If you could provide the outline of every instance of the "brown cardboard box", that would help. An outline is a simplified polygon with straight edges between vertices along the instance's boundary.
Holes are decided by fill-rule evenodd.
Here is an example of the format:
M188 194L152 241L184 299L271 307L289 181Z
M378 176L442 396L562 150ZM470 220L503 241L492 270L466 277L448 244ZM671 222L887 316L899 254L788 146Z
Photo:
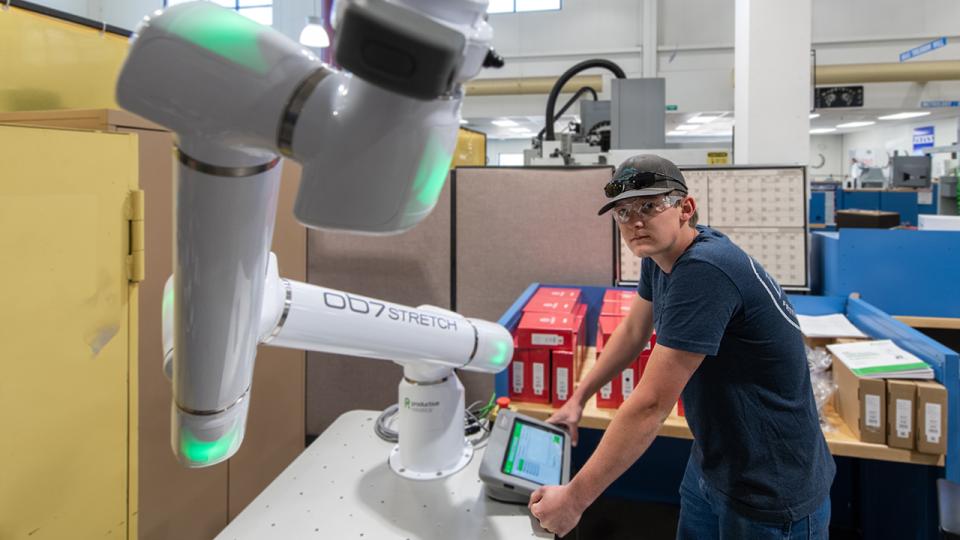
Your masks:
M917 390L916 413L916 448L918 452L934 454L946 454L947 404L947 393L945 387L936 382L928 381L921 381L916 383Z
M912 450L915 446L915 423L916 385L915 381L888 379L887 384L887 444L891 447Z
M894 212L874 210L864 210L848 209L848 210L836 210L836 220L837 229L848 228L880 228L885 229L900 226L900 216L899 212Z
M886 382L882 379L869 379L858 377L838 359L834 356L833 366L834 380L838 387L835 399L837 411L858 439L864 442L886 444Z

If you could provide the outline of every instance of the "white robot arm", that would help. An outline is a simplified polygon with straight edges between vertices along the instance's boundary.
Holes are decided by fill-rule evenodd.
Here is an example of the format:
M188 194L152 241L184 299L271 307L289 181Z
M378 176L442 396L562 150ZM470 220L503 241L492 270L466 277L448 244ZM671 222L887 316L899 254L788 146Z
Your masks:
M414 383L460 368L498 372L512 355L512 339L502 327L427 308L416 310L278 278L269 256L280 177L280 155L301 162L303 173L295 208L296 218L309 227L382 234L403 231L420 222L434 207L446 177L456 139L464 82L497 60L490 47L492 31L485 21L486 0L341 0L335 6L337 61L351 73L332 69L307 50L278 33L207 1L181 4L147 17L138 27L117 84L118 104L175 132L179 159L175 211L176 243L174 273L165 302L165 334L169 336L173 383L172 446L181 463L193 467L209 466L231 457L242 441L258 342L395 360L404 364ZM372 308L383 305L378 317L349 308L366 304Z

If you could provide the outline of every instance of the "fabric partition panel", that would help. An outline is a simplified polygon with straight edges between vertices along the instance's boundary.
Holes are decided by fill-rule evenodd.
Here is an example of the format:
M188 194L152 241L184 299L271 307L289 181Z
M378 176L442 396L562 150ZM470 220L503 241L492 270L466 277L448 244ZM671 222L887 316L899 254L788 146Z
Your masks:
M613 167L497 168L460 168L455 171L455 309L466 316L497 321L520 294L533 282L609 286L614 280L613 221L609 215L596 216L605 199L602 188L611 176ZM488 399L493 389L493 377L465 372L461 376L467 389L467 402Z
M450 186L447 182L433 211L423 222L407 232L389 236L365 236L336 232L310 230L308 237L308 279L310 283L411 306L429 304L446 309L450 308L451 229L450 224ZM383 409L397 401L398 386L402 377L402 367L385 361L311 352L307 356L307 434L318 435L344 412L356 409Z

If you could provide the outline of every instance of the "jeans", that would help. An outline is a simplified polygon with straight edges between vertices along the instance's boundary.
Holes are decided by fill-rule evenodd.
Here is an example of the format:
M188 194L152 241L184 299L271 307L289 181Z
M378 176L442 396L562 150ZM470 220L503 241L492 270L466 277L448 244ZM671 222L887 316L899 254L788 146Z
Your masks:
M829 538L830 506L829 495L818 509L811 514L792 522L770 523L753 520L737 513L718 497L718 493L708 486L696 466L689 462L680 488L681 508L677 533L677 540L703 540L776 539L791 540L810 539L817 540Z

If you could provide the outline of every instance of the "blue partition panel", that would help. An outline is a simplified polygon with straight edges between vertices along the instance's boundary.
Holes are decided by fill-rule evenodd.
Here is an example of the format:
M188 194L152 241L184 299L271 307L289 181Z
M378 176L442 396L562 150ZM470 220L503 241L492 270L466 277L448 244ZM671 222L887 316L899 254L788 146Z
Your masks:
M846 296L854 292L886 313L896 315L960 318L960 288L957 277L960 266L960 232L952 231L885 230L878 229L845 229L835 233L812 233L811 273L814 290L820 294L832 296Z
M887 211L898 212L900 216L900 221L901 225L917 226L918 222L918 199L916 191L884 191L880 193L880 210Z
M879 210L880 206L880 191L854 191L842 190L842 196L838 202L837 209L852 209Z

